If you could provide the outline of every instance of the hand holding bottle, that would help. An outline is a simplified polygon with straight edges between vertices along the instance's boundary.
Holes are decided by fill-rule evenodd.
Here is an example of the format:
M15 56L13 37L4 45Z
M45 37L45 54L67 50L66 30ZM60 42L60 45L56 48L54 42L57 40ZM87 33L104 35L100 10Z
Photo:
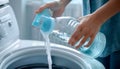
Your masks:
M77 49L83 45L89 37L89 39L90 39L87 45L85 46L87 47L91 45L96 35L99 30L99 29L101 26L101 25L100 21L96 20L95 19L92 14L90 14L86 16L80 18L80 23L74 32L69 41L69 45L70 43L73 47L81 38L81 42L76 46Z
M66 6L70 1L71 0L58 0L60 1L55 1L47 3L41 6L40 8L36 10L36 13L39 13L43 11L44 9L49 8L52 12L52 14L53 12L52 17L56 17L61 16L64 11L64 10Z

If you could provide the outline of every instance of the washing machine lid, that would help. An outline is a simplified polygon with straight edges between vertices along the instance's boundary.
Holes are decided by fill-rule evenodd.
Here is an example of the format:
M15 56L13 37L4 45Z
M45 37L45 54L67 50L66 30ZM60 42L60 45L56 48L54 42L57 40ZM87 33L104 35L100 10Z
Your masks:
M0 0L0 5L2 5L10 2L8 1L10 0Z

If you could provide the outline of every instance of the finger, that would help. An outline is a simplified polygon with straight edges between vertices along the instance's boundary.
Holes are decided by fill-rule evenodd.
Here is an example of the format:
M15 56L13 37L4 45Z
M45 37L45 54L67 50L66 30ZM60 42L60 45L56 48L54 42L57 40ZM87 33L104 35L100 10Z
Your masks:
M47 3L49 4L46 4L42 6L37 10L36 9L36 13L40 13L41 12L45 9L50 7L51 4Z
M64 11L64 9L60 9L62 10L57 10L53 12L53 17L57 17L61 16Z
M61 16L61 13L54 11L53 14L52 18L53 16L54 18L57 17Z
M75 31L73 35L71 37L68 43L72 45L73 47L75 45L77 41L78 41L82 38L83 34L83 32L81 32L77 30L78 31Z
M55 1L45 4L42 6L37 10L36 9L36 13L38 13L44 10L44 9L48 8L52 9L53 7L57 6L58 2L56 1Z
M70 38L68 43L72 45L73 45L74 38L80 33L77 32L80 32L77 28Z
M85 47L89 47L92 43L94 41L95 35L94 35L90 37L90 41L88 43Z
M84 36L84 37L80 42L78 46L76 46L76 49L80 48L87 40L89 37L89 35L88 35Z

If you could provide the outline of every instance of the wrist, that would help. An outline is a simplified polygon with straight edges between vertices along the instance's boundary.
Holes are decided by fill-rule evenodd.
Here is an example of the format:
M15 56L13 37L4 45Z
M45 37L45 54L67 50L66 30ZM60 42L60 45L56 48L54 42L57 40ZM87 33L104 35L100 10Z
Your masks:
M102 25L105 21L103 18L95 13L91 13L93 14L90 14L90 20L93 20L93 22L99 25Z

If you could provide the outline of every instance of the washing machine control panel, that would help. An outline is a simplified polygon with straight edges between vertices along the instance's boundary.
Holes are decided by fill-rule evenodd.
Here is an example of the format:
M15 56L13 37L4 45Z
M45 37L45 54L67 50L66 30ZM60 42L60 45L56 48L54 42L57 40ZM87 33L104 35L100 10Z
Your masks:
M7 5L6 5L2 7L0 7L0 52L3 47L4 49L4 46L7 46L15 42L19 37L19 31L17 23L15 16L15 15L11 6Z
M8 29L12 26L12 22L10 14L7 14L1 17L0 18L0 33L1 31L0 36L0 40L2 40L5 36L6 38L6 36L8 33Z

